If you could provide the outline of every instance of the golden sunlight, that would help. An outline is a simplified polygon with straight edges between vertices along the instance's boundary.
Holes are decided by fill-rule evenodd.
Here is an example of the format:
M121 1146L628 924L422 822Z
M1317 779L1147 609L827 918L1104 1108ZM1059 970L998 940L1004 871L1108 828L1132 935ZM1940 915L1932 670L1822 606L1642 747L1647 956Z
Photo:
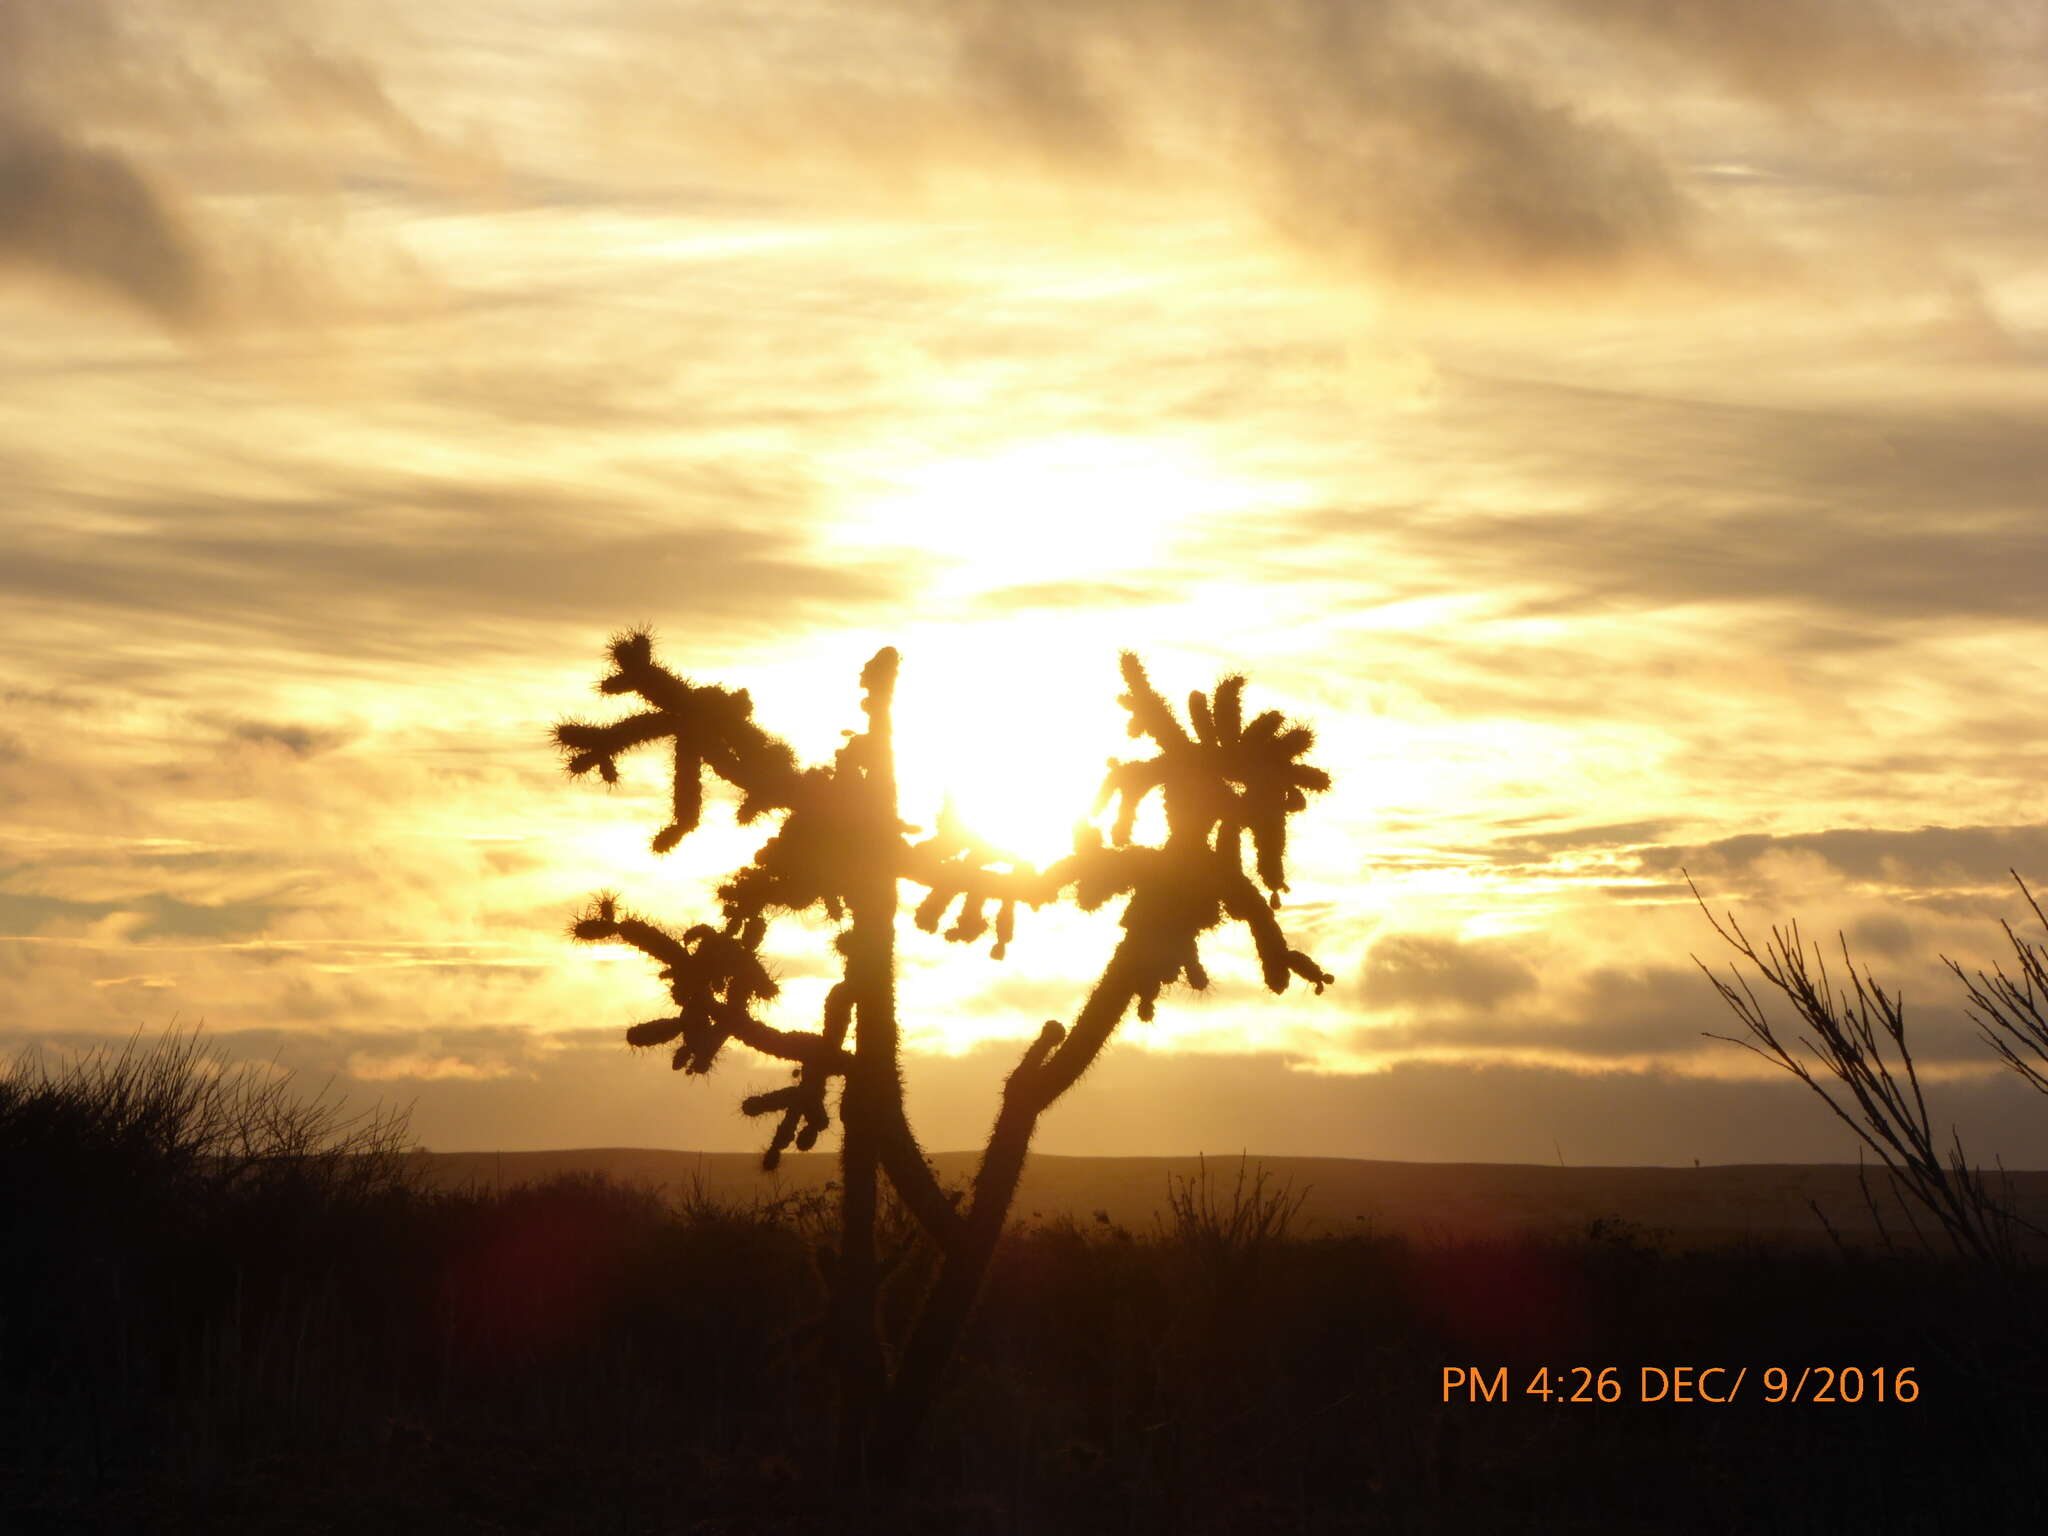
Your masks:
M1095 576L1155 565L1170 551L1176 532L1197 519L1262 500L1258 489L1220 472L1201 451L1179 439L1073 435L1020 442L972 456L945 458L876 472L886 489L850 509L834 540L861 547L912 548L941 563L929 588L936 595L956 595L1068 579L1079 569Z
M957 638L934 633L905 646L906 664L898 692L896 726L903 815L929 832L947 799L968 828L1001 851L1042 866L1068 852L1075 823L1087 818L1108 758L1127 746L1115 672L1116 646L1106 636L1074 635L1072 626L1046 619L1012 621L965 649Z

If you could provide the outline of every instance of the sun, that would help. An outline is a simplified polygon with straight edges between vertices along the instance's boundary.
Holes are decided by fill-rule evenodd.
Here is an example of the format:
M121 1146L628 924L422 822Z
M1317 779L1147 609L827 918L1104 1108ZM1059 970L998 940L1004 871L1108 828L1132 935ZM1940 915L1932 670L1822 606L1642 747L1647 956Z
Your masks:
M1053 621L964 626L962 633L916 637L908 644L894 712L902 816L929 832L943 803L948 803L971 831L1005 854L1042 867L1070 851L1075 824L1088 819L1108 759L1125 741L1113 647L1077 644Z
M1147 649L1148 590L1156 586L1186 599L1185 547L1206 521L1269 509L1288 498L1287 488L1234 476L1192 436L1080 433L997 440L946 457L880 450L859 468L860 490L847 492L825 538L834 553L907 559L918 573L917 598L931 619L887 636L905 658L895 707L903 817L929 830L945 801L983 840L1040 866L1069 852L1076 823L1088 818L1108 757L1133 753L1119 706L1118 652Z
M1147 610L1049 605L985 615L973 604L957 617L895 615L867 630L813 632L771 661L756 661L747 677L758 720L783 732L803 762L828 762L859 719L853 673L880 645L892 646L902 658L892 708L899 816L928 836L947 800L971 831L992 847L1041 868L1071 851L1076 823L1089 819L1108 761L1150 750L1127 735L1118 654L1127 649L1150 656L1156 637L1144 622ZM1150 823L1141 815L1138 834L1151 838ZM690 843L700 842L715 824L709 821Z

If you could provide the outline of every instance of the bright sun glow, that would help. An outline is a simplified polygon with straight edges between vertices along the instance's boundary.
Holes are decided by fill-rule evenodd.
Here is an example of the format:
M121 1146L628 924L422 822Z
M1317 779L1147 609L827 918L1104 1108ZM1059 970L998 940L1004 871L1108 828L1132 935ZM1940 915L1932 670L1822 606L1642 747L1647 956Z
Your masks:
M981 614L967 647L957 626L897 637L906 659L896 715L904 815L928 830L946 797L973 830L1005 850L1041 865L1067 852L1076 821L1086 818L1108 756L1139 750L1124 734L1115 656L1123 647L1143 648L1144 636L1098 601L1035 607L997 620ZM1270 507L1277 489L1232 477L1186 439L1068 435L1014 443L971 454L870 468L877 491L848 505L830 537L861 553L903 549L940 564L923 591L940 602L1013 588L1062 583L1091 586L1163 564L1176 540L1204 518Z
M853 507L834 538L857 547L908 547L944 563L930 589L937 596L1064 580L1085 582L1154 564L1167 552L1177 532L1199 518L1258 503L1260 490L1222 475L1196 448L1179 441L1072 436L1029 441L980 454L889 468L878 476L888 488Z
M1125 715L1117 705L1116 647L1109 640L1063 635L1057 622L1015 623L985 630L971 652L938 636L904 646L905 664L897 699L896 724L901 802L904 817L929 832L945 797L973 831L1004 851L1042 866L1069 851L1075 822L1086 818L1109 756L1139 750L1124 734Z

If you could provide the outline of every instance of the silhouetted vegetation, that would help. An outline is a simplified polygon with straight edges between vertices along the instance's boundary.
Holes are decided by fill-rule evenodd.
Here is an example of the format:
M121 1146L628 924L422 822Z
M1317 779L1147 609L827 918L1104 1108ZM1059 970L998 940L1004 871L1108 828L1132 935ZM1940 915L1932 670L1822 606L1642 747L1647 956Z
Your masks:
M1745 1030L1747 1038L1727 1037L1802 1081L1881 1163L1887 1176L1878 1190L1864 1190L1874 1215L1882 1215L1880 1199L1894 1198L1905 1225L1924 1246L1936 1231L1960 1255L2010 1272L2021 1267L2048 1234L2021 1217L2004 1176L1972 1162L1954 1125L1944 1138L1930 1111L1909 1041L1903 1001L1853 960L1845 936L1837 935L1847 989L1837 986L1820 946L1803 942L1797 922L1784 929L1774 925L1761 952L1732 915L1716 921L1694 885L1693 893L1717 934L1767 987L1786 998L1809 1034L1790 1041L1781 1036L1740 968L1729 981L1700 966ZM2010 1070L2038 1091L2048 1094L2048 951L2016 933L2008 922L2002 926L2021 974L2015 979L1999 967L1972 977L1947 955L1943 962L1965 987L1969 1013L1982 1037ZM2012 876L2037 919L2048 929L2048 919L2015 870Z
M738 792L738 821L782 817L753 859L717 889L722 921L670 933L601 894L571 929L580 941L630 943L659 964L677 1013L631 1026L629 1044L673 1047L675 1069L705 1074L729 1040L793 1065L791 1085L744 1100L745 1114L778 1117L763 1163L771 1170L788 1145L807 1151L831 1122L827 1088L840 1081L841 1190L836 1234L818 1253L827 1282L839 1472L848 1483L899 1482L993 1260L1040 1116L1088 1070L1129 1010L1148 1020L1166 987L1208 987L1198 941L1227 920L1246 924L1271 993L1303 978L1319 993L1334 978L1286 940L1276 916L1284 890L1287 823L1330 778L1303 760L1314 734L1271 710L1245 720L1242 675L1189 695L1184 726L1131 653L1121 659L1129 737L1150 742L1153 755L1109 764L1094 810L1117 806L1108 837L1082 820L1069 855L1043 870L986 845L943 810L931 837L912 843L899 812L892 716L899 657L891 647L875 653L860 673L866 729L848 735L831 764L801 768L788 745L755 725L747 692L689 683L655 661L649 634L635 630L614 640L600 694L636 696L646 708L610 723L563 722L554 733L569 772L617 783L619 756L663 740L672 746L671 818L651 840L657 855L671 850L701 822L707 770ZM992 957L1005 955L1019 903L1036 909L1070 891L1083 911L1126 897L1120 939L1072 1022L1046 1021L1005 1081L989 1142L968 1192L942 1191L905 1116L894 984L900 882L926 887L913 919L930 932L956 911L946 939L973 943L993 929ZM816 910L836 925L842 976L827 995L818 1032L780 1029L754 1017L753 1005L778 993L760 955L772 917ZM886 1252L876 1236L884 1176L930 1252L930 1264L900 1268L908 1243ZM1134 840L1140 806L1156 792L1164 806L1165 838L1155 847ZM906 1311L900 1303L912 1273L922 1280ZM1244 866L1248 836L1257 884Z
M885 1519L845 1511L809 1469L831 1446L819 1404L833 1388L814 1245L839 1213L815 1197L737 1208L580 1177L502 1191L424 1189L388 1153L401 1125L328 1119L291 1172L256 1178L221 1146L266 1145L258 1126L204 1118L239 1103L305 1126L288 1095L217 1093L233 1077L179 1042L0 1085L0 1520L10 1532L889 1532L1792 1531L2030 1529L2043 1413L2039 1283L1987 1328L1988 1269L1935 1255L1746 1247L1679 1252L1641 1228L1603 1218L1577 1231L1441 1243L1294 1227L1295 1194L1242 1165L1173 1187L1152 1230L1066 1216L1007 1228L927 1430L926 1455L906 1503ZM1914 1401L1770 1405L1756 1385L1766 1367L1916 1367ZM1639 1403L1639 1372L1683 1365L1749 1367L1736 1403ZM1568 1391L1571 1365L1620 1370L1627 1400L1573 1404L1526 1393L1538 1366ZM1508 1368L1511 1402L1444 1401L1444 1367ZM885 1251L916 1219L885 1203L877 1216Z

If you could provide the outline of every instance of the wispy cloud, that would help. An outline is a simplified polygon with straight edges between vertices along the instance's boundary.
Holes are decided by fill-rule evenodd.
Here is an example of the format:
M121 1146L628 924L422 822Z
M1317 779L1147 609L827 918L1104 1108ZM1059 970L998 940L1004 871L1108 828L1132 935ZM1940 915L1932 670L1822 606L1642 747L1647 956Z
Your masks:
M133 165L118 154L67 139L53 131L0 114L0 263L18 263L40 273L120 297L163 322L183 328L202 320L208 299L208 275L182 218L172 212L163 194Z

